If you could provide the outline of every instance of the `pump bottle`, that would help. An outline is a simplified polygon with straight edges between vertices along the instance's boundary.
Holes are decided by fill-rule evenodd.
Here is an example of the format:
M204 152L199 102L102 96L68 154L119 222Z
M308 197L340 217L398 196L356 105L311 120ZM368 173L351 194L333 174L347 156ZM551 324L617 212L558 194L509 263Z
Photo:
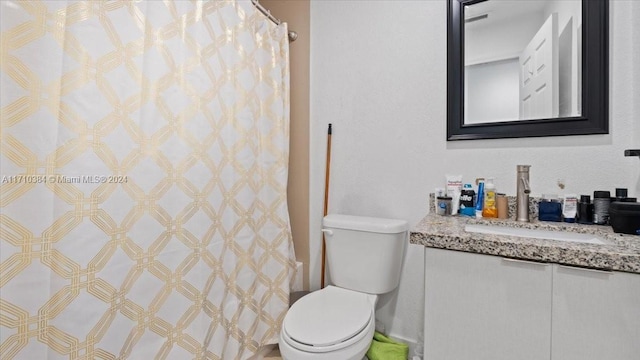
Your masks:
M483 209L482 216L488 218L497 218L498 214L496 206L496 193L495 186L493 178L487 178L485 184L485 188L484 205Z

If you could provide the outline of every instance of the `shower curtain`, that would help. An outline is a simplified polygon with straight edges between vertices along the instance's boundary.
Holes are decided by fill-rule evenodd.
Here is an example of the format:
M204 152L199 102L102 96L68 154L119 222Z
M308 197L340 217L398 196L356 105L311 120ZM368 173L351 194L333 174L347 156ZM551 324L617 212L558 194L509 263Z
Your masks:
M286 200L289 133L289 88L287 28L270 23L248 0L82 1L0 1L1 58L0 247L0 359L247 359L265 344L277 342L280 326L288 306L289 288L295 267Z

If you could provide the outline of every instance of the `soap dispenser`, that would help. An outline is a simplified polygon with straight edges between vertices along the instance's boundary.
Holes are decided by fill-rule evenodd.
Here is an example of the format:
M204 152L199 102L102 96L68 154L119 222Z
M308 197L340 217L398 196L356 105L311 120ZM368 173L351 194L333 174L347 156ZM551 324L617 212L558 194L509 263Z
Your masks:
M498 214L496 206L496 193L495 189L494 178L487 178L485 183L485 187L484 192L485 192L484 201L484 205L483 209L482 216L486 218L497 218Z

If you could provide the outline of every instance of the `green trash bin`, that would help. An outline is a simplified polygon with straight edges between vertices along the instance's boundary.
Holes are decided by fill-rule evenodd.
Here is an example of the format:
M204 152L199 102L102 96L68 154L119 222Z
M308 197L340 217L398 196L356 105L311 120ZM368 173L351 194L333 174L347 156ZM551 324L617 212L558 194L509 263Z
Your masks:
M373 340L366 355L369 360L407 360L409 351L408 345L391 339L376 331L374 334Z

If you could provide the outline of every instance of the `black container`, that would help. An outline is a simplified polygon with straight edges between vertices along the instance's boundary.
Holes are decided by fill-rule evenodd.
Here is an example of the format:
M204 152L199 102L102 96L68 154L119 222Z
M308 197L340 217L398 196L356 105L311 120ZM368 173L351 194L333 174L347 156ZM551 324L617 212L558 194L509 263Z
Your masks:
M577 210L577 222L581 224L593 224L593 205L591 201L590 195L581 195Z
M624 188L616 188L615 192L616 194L615 200L613 201L624 201L624 199L626 199L628 195L628 189Z
M609 223L609 208L611 201L610 191L594 191L594 197L593 202L594 206L593 221L594 224L605 225Z
M612 202L609 208L610 218L610 222L613 228L614 232L635 235L640 235L640 203L636 202L633 203L629 202Z

